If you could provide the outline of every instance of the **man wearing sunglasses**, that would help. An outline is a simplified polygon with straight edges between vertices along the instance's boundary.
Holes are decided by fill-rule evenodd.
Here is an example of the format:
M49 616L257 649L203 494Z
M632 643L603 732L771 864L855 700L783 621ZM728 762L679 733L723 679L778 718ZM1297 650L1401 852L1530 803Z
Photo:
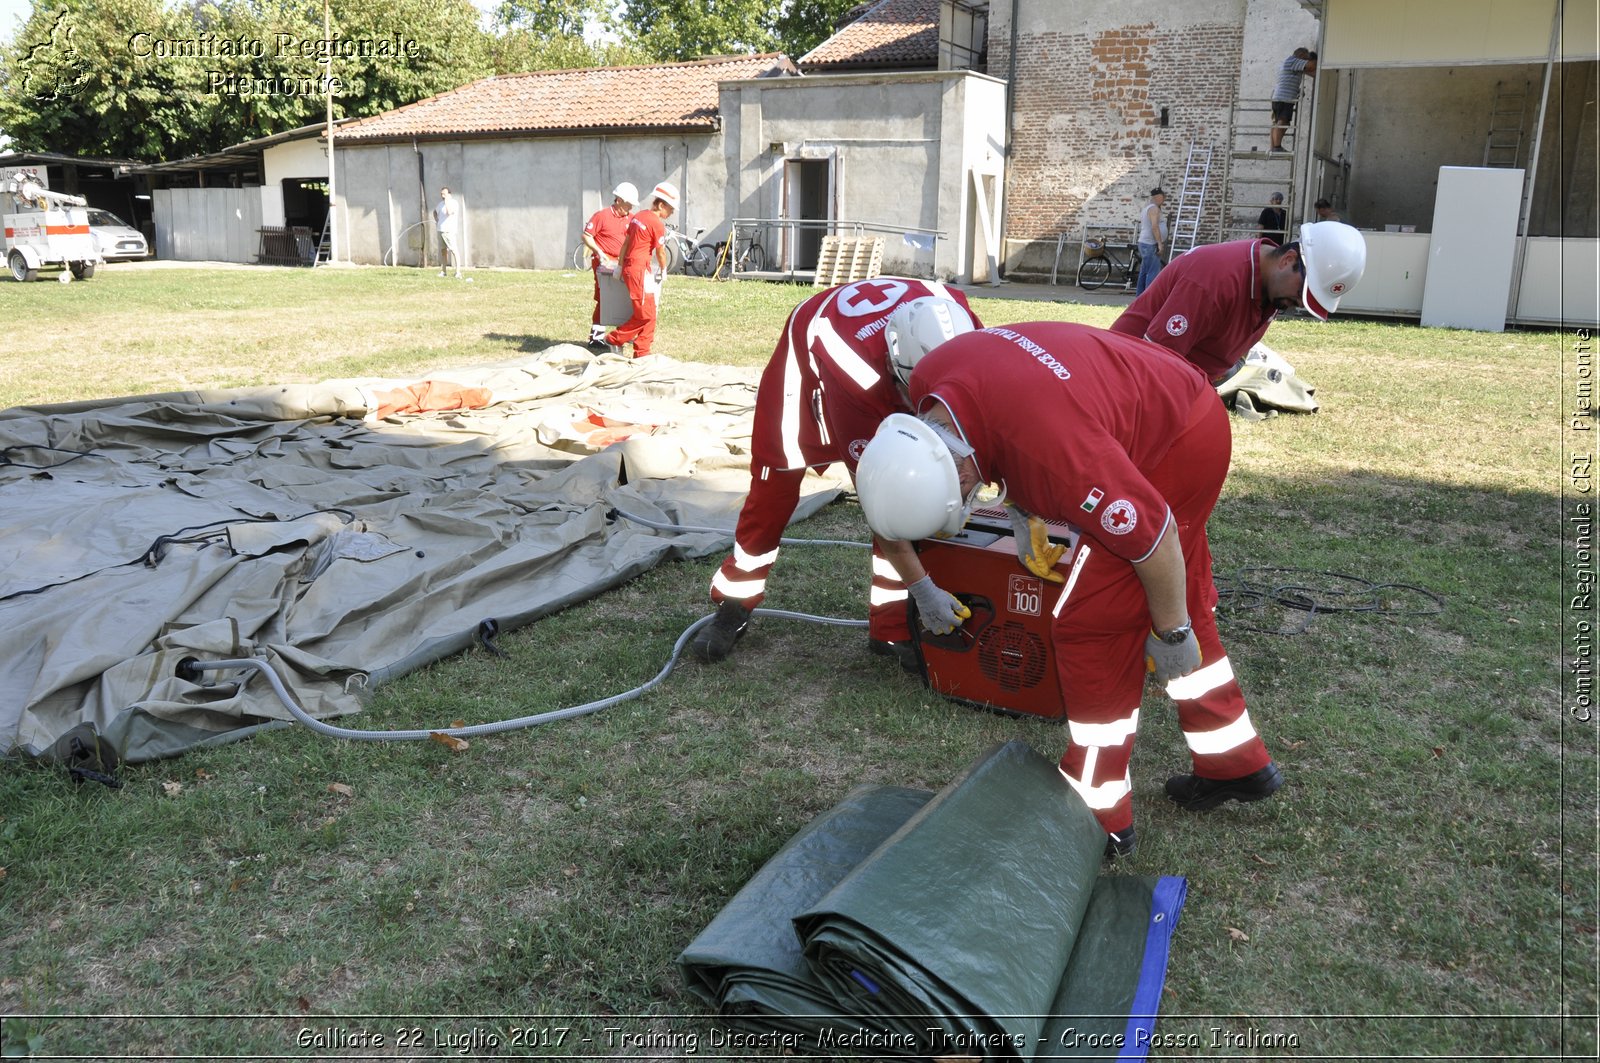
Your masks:
M1173 259L1110 328L1114 331L1143 338L1171 350L1189 360L1214 383L1222 379L1264 334L1278 313L1300 306L1321 321L1334 311L1343 295L1359 281L1366 262L1366 246L1359 230L1339 222L1316 222L1301 227L1298 240L1280 247L1268 239L1241 240L1197 247Z

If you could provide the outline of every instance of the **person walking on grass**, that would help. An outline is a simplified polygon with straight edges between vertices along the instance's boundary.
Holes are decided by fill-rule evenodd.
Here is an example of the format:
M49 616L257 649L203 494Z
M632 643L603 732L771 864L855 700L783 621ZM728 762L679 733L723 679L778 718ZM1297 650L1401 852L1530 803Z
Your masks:
M460 221L459 206L448 187L441 187L439 201L434 210L434 218L441 242L441 262L440 277L446 277L452 267L456 279L462 279L462 274L458 249L460 234Z
M621 277L629 293L632 309L630 318L607 334L604 339L609 346L619 351L630 342L634 345L633 358L643 358L650 354L656 332L658 296L669 259L665 241L665 222L678 208L679 192L672 182L663 181L652 189L650 206L635 213L629 221L618 258Z

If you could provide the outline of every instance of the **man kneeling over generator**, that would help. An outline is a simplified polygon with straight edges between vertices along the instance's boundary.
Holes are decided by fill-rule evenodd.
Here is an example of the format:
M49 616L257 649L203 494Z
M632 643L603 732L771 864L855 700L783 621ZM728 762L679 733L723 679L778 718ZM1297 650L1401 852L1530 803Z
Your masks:
M856 471L856 487L868 524L879 539L913 541L959 532L983 483L1001 483L1009 501L1047 521L1072 522L1083 530L1069 576L1054 603L1051 635L1070 738L1059 769L1108 831L1107 855L1128 855L1135 847L1129 769L1147 666L1172 699L1193 759L1192 772L1168 779L1167 796L1188 810L1208 810L1228 800L1255 801L1275 793L1283 779L1253 727L1212 614L1217 599L1205 526L1229 469L1232 445L1228 414L1201 373L1179 357L1141 339L1067 323L1030 323L973 332L944 343L920 361L910 377L909 396L918 416L896 414L887 418L863 453ZM926 608L918 601L921 623L937 635L961 624L960 610Z

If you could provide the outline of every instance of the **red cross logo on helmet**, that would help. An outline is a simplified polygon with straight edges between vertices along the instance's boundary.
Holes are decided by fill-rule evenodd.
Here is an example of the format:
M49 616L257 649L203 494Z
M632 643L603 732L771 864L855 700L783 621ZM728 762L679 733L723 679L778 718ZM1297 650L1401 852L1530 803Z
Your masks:
M849 317L857 317L883 313L897 304L910 288L905 282L878 279L854 284L838 293L837 306L842 314Z

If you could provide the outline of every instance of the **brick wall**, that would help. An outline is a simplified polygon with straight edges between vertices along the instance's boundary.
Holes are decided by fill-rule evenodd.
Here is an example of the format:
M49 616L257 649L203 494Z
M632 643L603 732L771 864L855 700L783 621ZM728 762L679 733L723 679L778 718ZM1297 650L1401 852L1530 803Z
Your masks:
M1168 216L1176 211L1189 142L1213 140L1217 148L1199 240L1218 240L1216 217L1231 108L1240 77L1244 27L1242 20L1189 25L1144 23L1077 27L1073 31L1019 27L1013 99L1013 153L1009 162L1007 223L1008 259L1015 270L1047 270L1057 234L1067 232L1074 248L1085 224L1132 225L1151 187L1161 183L1168 191ZM1008 34L991 32L989 71L1004 78L1011 69ZM1116 21L1118 5L1105 5L1103 22ZM1159 125L1162 107L1168 109L1168 127ZM1041 241L1028 250L1019 241Z

